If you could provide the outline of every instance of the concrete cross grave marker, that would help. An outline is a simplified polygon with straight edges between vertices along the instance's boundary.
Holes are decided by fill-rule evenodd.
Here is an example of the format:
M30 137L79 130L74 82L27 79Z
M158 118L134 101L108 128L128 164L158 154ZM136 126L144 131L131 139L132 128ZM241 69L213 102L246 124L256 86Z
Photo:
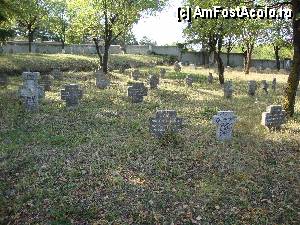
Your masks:
M261 87L263 91L265 91L266 94L268 94L268 88L269 86L266 80L262 80L261 83Z
M236 121L237 117L235 116L233 111L220 111L216 114L218 115L213 116L212 122L217 125L216 138L221 141L228 140L232 139L232 133L233 127Z
M276 87L277 81L275 77L272 82L272 89L275 93L276 89Z
M5 87L8 85L8 78L6 74L2 73L0 73L0 86Z
M61 99L65 101L66 101L66 106L69 107L74 107L78 106L80 100L83 96L83 91L80 89L78 84L69 84L65 85L65 90L61 90Z
M212 84L213 82L213 76L211 72L210 71L207 79L207 80L209 84Z
M143 102L143 99L145 95L146 97L148 93L148 89L145 87L144 83L133 83L131 87L130 85L128 88L128 96L131 97L133 103L138 103Z
M255 80L252 80L248 81L248 95L250 96L254 96L257 89L257 84Z
M53 68L51 75L55 78L54 79L58 80L62 80L63 78L63 73L58 66L57 68Z
M177 60L174 64L174 68L175 72L180 72L181 70L181 66Z
M192 87L192 85L194 81L193 77L189 75L188 75L185 80L186 83L188 87Z
M226 83L225 81L224 88L224 97L227 98L232 98L233 90L233 86L232 81L227 81Z
M136 69L134 69L131 73L131 78L132 76L133 80L138 80L140 76L140 71Z
M285 121L287 114L285 110L283 110L281 105L271 105L267 107L266 112L263 112L262 115L262 119L261 124L266 127L270 130L275 130L280 129L281 126Z
M156 89L159 84L159 76L155 74L151 75L150 75L149 79L150 89Z
M46 91L51 91L51 84L52 86L51 76L49 75L45 75L41 76L40 84L44 89Z
M163 68L161 69L160 70L160 76L161 78L165 78L166 71L167 70Z
M108 87L110 83L108 79L106 74L101 70L97 70L95 74L96 78L96 86L101 89L104 89Z
M149 119L149 127L150 133L159 138L163 137L165 134L170 132L175 133L179 132L182 129L183 125L183 119L178 117L177 118L177 114L175 110L158 110L155 117Z
M26 110L31 111L37 110L39 106L39 100L43 98L44 98L44 89L38 83L38 78L41 74L38 72L23 72L22 75L23 80L23 84L20 88L19 91L19 95L24 105Z

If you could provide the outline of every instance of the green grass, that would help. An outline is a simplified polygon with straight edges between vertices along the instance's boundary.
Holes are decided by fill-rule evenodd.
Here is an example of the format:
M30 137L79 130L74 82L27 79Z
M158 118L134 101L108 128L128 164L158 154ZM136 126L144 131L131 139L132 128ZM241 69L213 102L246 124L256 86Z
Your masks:
M51 92L47 92L38 113L26 113L16 97L16 91L21 82L20 76L10 78L10 85L5 89L0 89L0 189L2 193L0 200L0 213L1 223L12 224L173 224L299 224L299 195L298 188L300 135L300 100L297 96L295 117L287 122L280 131L270 133L260 125L261 114L269 104L281 104L283 90L287 75L276 75L279 87L276 93L271 92L267 97L260 89L255 98L247 97L246 84L248 79L272 81L273 75L267 74L252 74L246 76L237 72L225 72L225 78L233 80L235 90L233 100L225 100L221 89L216 80L212 86L206 83L207 69L189 70L185 67L182 73L174 73L171 67L165 67L167 70L166 79L162 79L159 90L151 90L142 104L132 104L127 97L127 84L131 81L128 76L115 72L111 74L112 84L108 90L100 90L94 87L95 79L91 72L67 72L63 81L55 81ZM161 142L151 136L148 130L149 117L154 116L156 109L176 109L179 116L184 118L185 128L170 141ZM215 138L215 127L211 122L212 117L219 110L233 110L239 118L234 130L234 139L230 142L220 143ZM85 92L79 108L72 111L65 110L65 103L60 100L59 92L63 85L72 82L79 83ZM187 73L199 78L192 88L186 87L183 79ZM156 68L145 68L141 70L146 74ZM148 76L144 75L141 80L146 82Z
M64 71L90 71L98 69L99 59L94 55L87 56L81 55L59 54L13 54L1 55L0 53L0 72L5 73L9 75L20 75L23 71L27 71L29 69L32 71L38 71L42 73L47 73L51 72L54 67L60 67ZM113 69L117 69L123 66L129 68L129 66L132 62L138 66L149 66L155 63L163 63L164 58L159 56L152 56L130 55L126 55L116 54L110 56L109 61L109 66Z

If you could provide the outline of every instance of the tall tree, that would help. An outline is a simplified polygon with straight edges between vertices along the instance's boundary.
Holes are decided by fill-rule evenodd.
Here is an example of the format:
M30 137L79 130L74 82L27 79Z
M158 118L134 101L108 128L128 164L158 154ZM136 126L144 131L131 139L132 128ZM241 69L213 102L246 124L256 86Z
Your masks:
M0 23L5 22L3 21L8 21L13 12L13 8L11 2L8 0L0 0Z
M184 32L189 42L193 42L197 45L200 41L203 47L207 49L209 53L209 55L213 54L215 63L217 63L219 80L220 84L224 84L224 64L221 57L221 51L224 44L224 38L237 31L231 27L236 24L236 20L230 19L226 19L222 17L217 18L219 19L198 19L193 21L185 28ZM187 0L185 3L193 8L197 6L206 9L211 8L216 5L224 7L229 7L232 2L230 1L225 2L221 0L209 0L205 1L199 0Z
M272 45L275 57L277 70L280 70L280 50L284 47L290 47L292 43L292 22L291 20L283 19L277 19L275 20L271 20L270 23L269 27L262 32L262 38L263 44L270 44Z
M228 35L228 36L224 38L224 46L226 50L226 61L227 59L226 65L229 66L230 66L230 54L234 47L237 41L238 40L236 35L235 34L232 34Z
M292 22L293 34L293 45L294 49L293 64L291 71L288 78L287 85L285 92L284 105L285 110L288 112L289 116L293 116L294 112L295 105L295 101L297 88L299 84L300 74L300 1L298 0L293 0L289 2L292 4L293 18Z
M47 19L44 24L44 30L45 30L54 35L52 35L54 40L59 40L62 44L62 50L64 50L66 41L66 35L69 24L69 17L67 7L67 1L65 0L48 0L47 8L48 14L48 15Z
M15 10L13 8L11 1L7 0L0 0L0 41L1 43L5 42L8 38L13 37L14 33L14 30L10 27L12 27L12 18L13 20Z
M263 6L267 5L272 8L286 7L290 7L292 11L293 16L292 21L292 25L293 35L292 33L293 41L293 47L294 51L293 58L293 63L291 71L289 75L285 91L285 94L283 103L284 107L290 117L294 115L295 101L296 96L297 88L299 84L300 74L300 0L262 0L258 2ZM249 0L248 3L251 2L254 4L258 1L253 0L251 1Z
M21 31L23 31L28 38L29 49L28 49L30 53L32 50L32 43L34 39L34 35L36 31L37 31L41 24L47 14L46 5L45 1L41 0L12 0L13 7L17 10L17 12L15 16L16 22Z
M254 48L259 36L260 32L267 26L266 21L267 20L257 19L246 19L239 21L241 29L240 37L242 42L242 48L244 55L244 70L245 74L249 74L249 70L251 66L252 57Z
M97 52L103 72L107 74L108 68L109 49L112 43L119 37L130 30L132 25L139 20L143 13L150 13L160 9L166 2L166 0L156 1L158 0L75 0L70 0L70 7L75 17L72 23L73 24L72 28L77 28L82 27L85 32L78 32L82 37L86 36L92 36L96 47ZM99 46L104 45L104 50Z

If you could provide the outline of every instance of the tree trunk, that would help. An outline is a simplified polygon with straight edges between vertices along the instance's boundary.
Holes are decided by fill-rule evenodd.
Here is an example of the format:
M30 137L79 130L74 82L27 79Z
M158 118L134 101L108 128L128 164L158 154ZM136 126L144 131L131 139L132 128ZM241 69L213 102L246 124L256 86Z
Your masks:
M32 47L34 31L32 31L31 26L28 30L28 42L29 46L28 44L29 50L28 48L30 54L32 51Z
M252 54L254 46L254 44L250 43L252 44L248 44L246 54L245 70L245 74L249 74L249 70L251 66Z
M60 41L62 42L62 50L66 49L65 48L65 41L64 40Z
M97 54L99 58L100 63L100 67L102 67L103 63L102 55L100 50L99 41L97 38L93 38L93 40L95 44Z
M280 50L279 46L275 45L274 48L275 57L276 61L276 65L278 72L280 70L280 66L279 51Z
M109 50L111 43L112 36L112 32L113 31L109 30L107 37L105 40L104 48L103 61L103 66L102 64L103 71L106 75L108 71L108 64Z
M227 64L226 62L227 66L229 66L230 58L230 47L228 47L227 50Z
M217 63L218 69L218 71L219 81L222 86L224 83L224 66L221 56L221 51L223 44L223 37L221 36L218 37L217 45L217 49L219 49L215 52L214 56L215 54L215 59Z
M291 71L288 78L287 85L285 92L284 103L284 108L287 112L289 116L293 116L294 112L295 101L297 89L299 83L300 75L300 20L296 18L297 16L300 12L300 1L296 0L292 0L292 8L294 17L293 18L293 44L294 48L293 65L291 69Z
M220 52L218 51L219 52L215 52L215 59L217 63L218 69L218 71L219 81L222 86L224 83L224 65L222 59L220 55Z

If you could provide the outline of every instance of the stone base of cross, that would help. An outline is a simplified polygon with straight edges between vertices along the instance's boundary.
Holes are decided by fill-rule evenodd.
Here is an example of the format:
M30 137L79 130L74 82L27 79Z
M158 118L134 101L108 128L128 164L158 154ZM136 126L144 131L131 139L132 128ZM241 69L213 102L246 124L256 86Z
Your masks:
M183 125L183 119L178 117L177 118L177 114L175 110L158 110L155 117L149 119L149 127L150 133L157 137L158 138L162 138L167 132L175 133L179 132L182 129Z

